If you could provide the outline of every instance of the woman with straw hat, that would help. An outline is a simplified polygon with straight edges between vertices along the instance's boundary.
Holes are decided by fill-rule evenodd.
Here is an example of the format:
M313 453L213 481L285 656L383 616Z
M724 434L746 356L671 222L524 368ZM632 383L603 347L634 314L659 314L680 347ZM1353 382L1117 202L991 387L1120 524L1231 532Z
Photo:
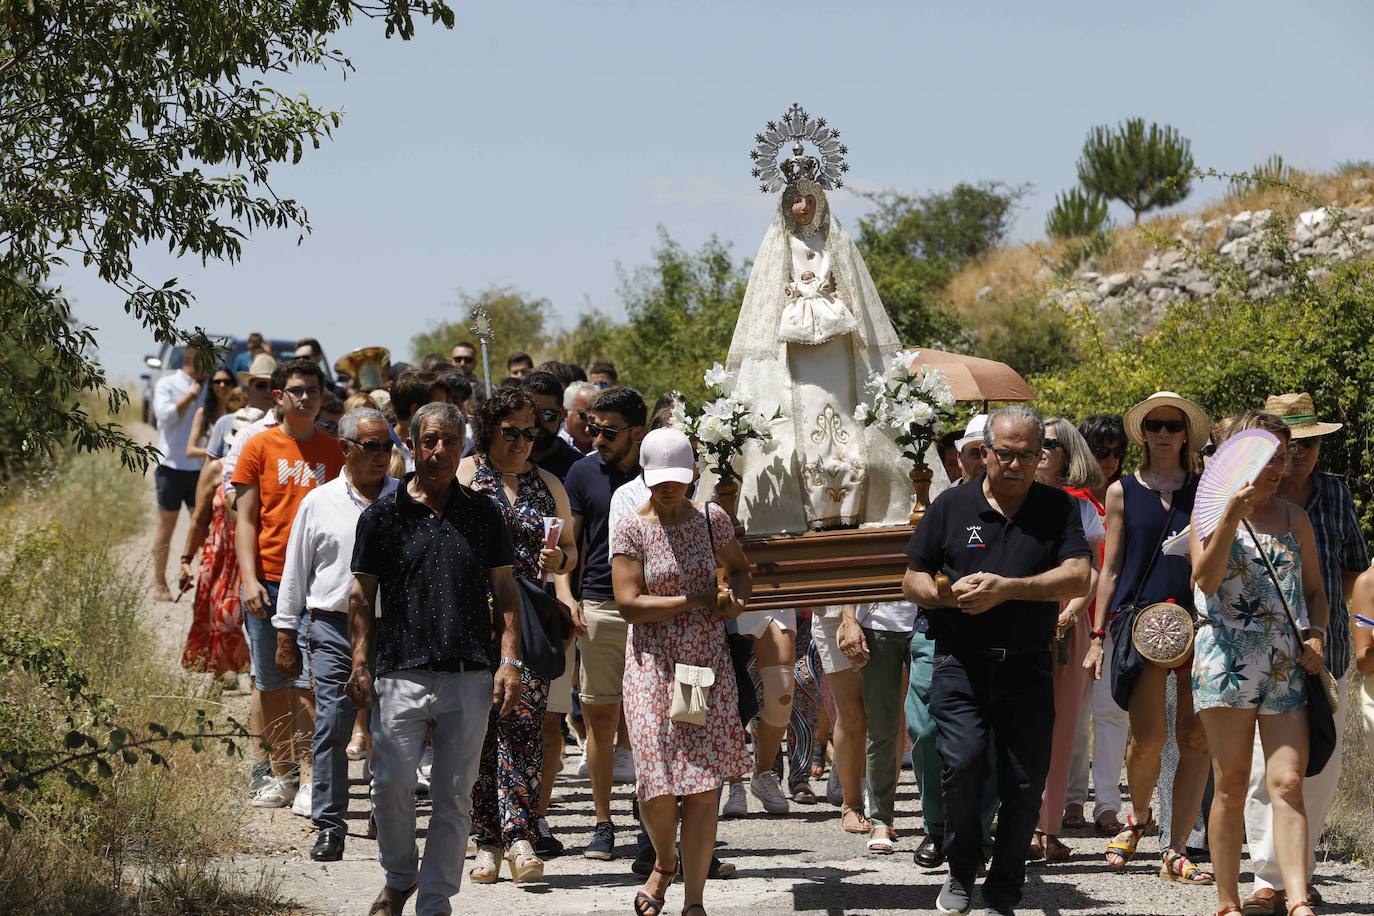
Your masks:
M1090 644L1084 664L1096 677L1102 677L1107 618L1126 606L1171 601L1192 609L1193 597L1189 560L1160 554L1161 541L1188 526L1197 486L1197 451L1208 441L1210 422L1202 407L1172 391L1159 391L1132 407L1123 417L1127 437L1144 451L1139 469L1107 489L1107 535ZM1167 720L1166 690L1170 674L1175 675L1178 705L1174 729L1180 757L1173 779L1169 845L1164 849L1160 877L1192 884L1212 884L1213 876L1191 862L1186 853L1187 838L1200 807L1208 774L1207 739L1192 707L1189 658L1171 670L1146 663L1132 682L1118 672L1113 684L1115 701L1130 714L1131 737L1127 750L1127 778L1134 811L1107 846L1107 863L1120 871L1134 858L1140 837L1155 824L1151 802L1160 774Z

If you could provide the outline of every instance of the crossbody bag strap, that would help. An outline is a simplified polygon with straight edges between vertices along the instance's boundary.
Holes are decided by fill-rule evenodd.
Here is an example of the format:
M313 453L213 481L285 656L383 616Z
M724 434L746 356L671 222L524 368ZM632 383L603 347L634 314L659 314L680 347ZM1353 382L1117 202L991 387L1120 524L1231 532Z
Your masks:
M1303 646L1303 638L1300 625L1285 594L1279 577L1267 550L1262 546L1254 529L1248 518L1241 521L1250 535L1270 577L1275 587L1276 592L1284 608L1286 617L1297 641L1297 651L1300 656Z
M1170 509L1160 533L1156 546L1151 554L1144 571L1139 581L1130 605L1137 605L1149 575L1152 571L1167 535L1177 508L1176 501L1178 491L1171 491ZM1185 478L1184 487L1188 486L1188 478Z

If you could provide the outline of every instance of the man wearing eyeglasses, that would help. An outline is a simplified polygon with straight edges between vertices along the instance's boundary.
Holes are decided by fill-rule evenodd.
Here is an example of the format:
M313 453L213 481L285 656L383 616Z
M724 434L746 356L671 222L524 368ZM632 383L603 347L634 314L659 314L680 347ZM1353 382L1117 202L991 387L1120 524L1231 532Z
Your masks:
M307 648L315 702L311 818L320 831L310 857L317 861L336 861L342 858L346 833L345 816L348 802L347 749L356 712L343 693L351 671L352 656L348 625L349 599L354 579L351 566L358 517L367 506L396 488L397 480L386 476L391 450L390 429L383 414L374 408L359 408L345 414L338 423L338 442L345 460L342 474L308 492L301 501L290 532L275 613L270 620L276 631L276 668L286 678L299 678L303 669L301 644Z
M995 748L1001 808L992 861L982 892L988 914L1008 914L1019 901L1025 876L1025 857L1038 817L1051 752L1048 739L1054 720L1052 643L1061 602L1087 593L1090 585L1089 549L1076 506L1068 494L1034 480L1045 440L1043 422L1033 409L1019 405L993 412L984 431L986 471L967 485L948 488L937 497L906 548L910 563L903 582L904 597L920 606L935 644L929 708L936 721L936 745L944 765L941 781L946 811L944 850L950 873L937 898L937 908L944 913L966 913L982 852L981 813L990 742Z
M595 835L582 854L588 858L607 860L614 857L614 829L610 819L611 794L614 768L631 763L629 748L615 749L621 717L622 685L628 627L615 605L608 546L611 497L616 489L639 476L639 444L645 433L647 410L643 397L633 389L620 387L600 392L589 404L587 428L596 450L575 464L565 480L580 556L585 559L580 602L573 610L582 665L579 695L588 732L587 758L596 818Z
M309 814L310 794L293 773L293 722L298 715L305 717L312 706L308 679L298 674L292 681L276 666L277 636L270 619L275 611L290 532L297 509L307 493L337 476L345 462L337 440L315 426L324 394L324 376L317 363L297 358L278 367L271 379L273 394L281 419L280 425L262 431L244 446L232 476L237 495L236 553L242 580L241 595L254 684L260 694L264 725L263 738L269 749L272 774L251 801L255 807L282 807L290 804L296 813Z
M535 403L537 431L530 458L537 465L555 475L561 481L565 481L573 465L585 455L557 435L567 414L563 404L564 387L554 374L544 371L534 371L524 381L524 387Z

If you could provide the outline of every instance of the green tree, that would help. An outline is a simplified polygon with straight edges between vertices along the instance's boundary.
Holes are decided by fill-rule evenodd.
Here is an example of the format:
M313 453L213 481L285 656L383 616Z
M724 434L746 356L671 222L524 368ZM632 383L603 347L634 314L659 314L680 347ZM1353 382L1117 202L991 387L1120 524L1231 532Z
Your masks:
M628 332L627 326L595 308L580 315L572 328L559 330L550 341L550 350L561 361L582 366L584 369L599 361L620 362L620 354L625 336Z
M417 363L430 353L437 353L447 356L456 342L466 339L478 344L471 330L473 308L484 307L490 319L493 334L490 373L494 384L506 376L506 357L517 352L527 352L539 362L548 347L547 325L550 313L550 303L545 299L533 299L510 287L494 287L474 294L460 292L456 306L461 316L454 321L432 323L429 329L413 336L411 340L412 357ZM480 364L476 372L481 375Z
M729 245L712 236L695 252L688 252L659 226L659 243L652 253L652 262L621 276L621 293L628 319L619 343L618 369L622 383L638 388L650 402L666 391L679 390L695 401L707 394L701 375L714 362L725 360L747 283L747 264L735 263Z
M959 320L942 305L943 292L954 272L1003 241L1009 232L1016 205L1027 189L991 181L974 185L962 183L947 191L916 197L889 191L866 195L876 208L858 220L856 241L900 338L909 345L925 345L935 342L951 343L960 337Z
M135 251L151 242L202 260L238 260L247 234L262 227L309 229L304 207L273 192L268 177L279 163L299 161L307 147L317 147L340 122L340 114L314 106L306 97L281 94L263 82L307 68L352 69L331 37L357 17L382 19L388 36L412 37L416 17L452 27L454 16L445 0L236 0L221 3L178 0L0 0L0 226L0 329L9 349L41 356L37 372L25 373L0 360L0 413L10 415L46 449L65 435L80 449L115 448L127 464L146 467L156 452L130 439L116 422L98 421L82 409L77 395L87 393L105 399L112 414L128 401L124 391L111 388L96 360L94 330L73 323L63 291L48 282L53 270L67 263L89 267L124 296L124 308L163 344L205 336L180 330L178 322L195 297L175 279L145 278L133 266Z
M1046 232L1050 238L1058 240L1085 238L1101 233L1109 224L1107 199L1099 194L1076 187L1056 195L1054 206L1046 218Z
M1093 128L1085 141L1077 167L1078 178L1084 188L1107 198L1120 201L1132 210L1134 222L1138 224L1142 213L1179 203L1186 198L1190 190L1193 161L1188 140L1180 136L1173 127L1151 123L1147 127L1143 118L1132 118L1115 128L1104 125Z

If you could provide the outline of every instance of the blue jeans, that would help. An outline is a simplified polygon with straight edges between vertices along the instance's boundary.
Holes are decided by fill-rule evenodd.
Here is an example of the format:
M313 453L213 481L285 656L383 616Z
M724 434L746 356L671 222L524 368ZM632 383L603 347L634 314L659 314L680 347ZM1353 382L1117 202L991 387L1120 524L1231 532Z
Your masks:
M280 583L267 580L260 580L269 595L264 617L258 618L244 611L243 623L250 654L251 668L255 687L262 692L270 692L292 686L301 689L309 689L309 652L298 630L297 640L303 659L303 668L301 676L293 681L286 678L278 671L275 661L277 642L276 631L271 622L271 618L275 612Z
M313 739L312 821L321 829L346 828L344 817L348 804L348 762L346 751L357 712L343 692L351 671L351 649L346 615L340 614L319 614L308 612L302 623L310 649L309 654L311 678L315 699L315 729Z
M929 706L936 723L937 748L944 765L941 779L946 811L945 851L951 875L971 887L981 860L983 794L987 777L989 748L995 749L1000 810L991 866L984 884L984 899L1009 906L1019 902L1025 877L1026 852L1038 821L1051 750L1050 738L1054 719L1052 664L1050 649L993 660L984 649L936 644Z

